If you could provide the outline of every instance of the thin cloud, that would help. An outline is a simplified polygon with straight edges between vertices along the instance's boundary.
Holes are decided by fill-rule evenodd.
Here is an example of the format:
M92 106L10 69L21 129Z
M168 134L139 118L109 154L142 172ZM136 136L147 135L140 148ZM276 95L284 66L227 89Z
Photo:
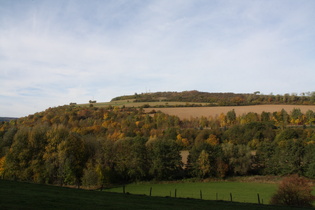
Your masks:
M315 47L313 43L315 33L313 25L315 4L311 1L250 1L246 0L238 1L227 0L219 1L123 1L60 1L1 1L0 21L0 100L7 103L0 103L0 116L23 116L45 109L50 106L57 106L73 102L84 103L91 99L99 101L107 101L118 95L132 94L148 91L178 91L195 89L212 92L252 92L259 90L264 93L285 93L314 91L314 85L312 78L315 63L313 57ZM303 83L298 78L303 76Z

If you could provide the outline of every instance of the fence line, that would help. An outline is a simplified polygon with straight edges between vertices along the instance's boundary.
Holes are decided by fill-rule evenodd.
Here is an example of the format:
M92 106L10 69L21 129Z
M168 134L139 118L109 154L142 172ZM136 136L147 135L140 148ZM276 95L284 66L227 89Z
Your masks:
M223 195L222 199L219 198L219 193L216 193L215 195L215 199L208 198L208 199L206 197L206 200L214 200L219 201L217 200L222 200L224 201L225 199ZM257 193L257 203L260 204L264 204L264 200L261 198L259 193ZM202 192L202 190L199 190L199 197L201 200L205 199L205 195L208 195ZM229 194L229 200L226 200L227 201L233 202L233 195L231 191ZM152 196L153 188L154 187L150 187L148 196ZM124 185L123 184L122 189L123 194L126 194L126 186ZM177 189L174 189L174 198L177 198L178 196ZM185 197L188 198L198 199L198 196L195 196L191 197ZM169 197L172 197L172 191L170 191ZM245 202L244 200L244 203L255 203L253 202ZM240 201L234 200L234 202L242 202ZM128 194L131 192L127 192ZM185 198L183 197L182 197L180 198Z

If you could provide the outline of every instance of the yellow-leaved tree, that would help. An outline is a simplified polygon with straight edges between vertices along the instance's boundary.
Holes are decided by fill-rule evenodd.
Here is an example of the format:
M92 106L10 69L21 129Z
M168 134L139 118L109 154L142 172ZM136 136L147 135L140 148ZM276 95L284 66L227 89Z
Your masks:
M197 161L198 166L199 170L199 176L202 178L204 178L210 174L211 167L210 165L209 154L204 150L202 150Z
M5 156L4 156L0 158L0 176L3 177L4 175L4 170Z

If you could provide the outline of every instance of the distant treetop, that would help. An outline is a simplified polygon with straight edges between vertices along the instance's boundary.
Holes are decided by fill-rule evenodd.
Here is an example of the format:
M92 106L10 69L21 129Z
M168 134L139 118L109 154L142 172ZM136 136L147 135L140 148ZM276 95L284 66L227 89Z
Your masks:
M4 117L0 117L0 122L9 122L9 121L18 119L18 118Z

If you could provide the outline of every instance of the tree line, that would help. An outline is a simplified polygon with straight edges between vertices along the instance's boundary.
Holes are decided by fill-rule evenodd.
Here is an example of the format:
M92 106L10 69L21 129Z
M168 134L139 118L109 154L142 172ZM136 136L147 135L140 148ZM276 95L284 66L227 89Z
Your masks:
M112 101L123 100L132 100L135 102L150 102L163 101L167 102L172 101L181 102L185 102L193 104L200 103L208 103L208 106L231 106L246 105L269 104L292 104L309 105L315 103L315 92L306 92L299 94L293 93L291 94L287 93L283 95L277 94L278 95L270 94L262 94L258 91L251 93L214 93L202 92L194 90L193 91L173 92L166 92L144 93L124 96L120 96L112 99Z
M119 183L147 180L173 180L185 178L197 178L220 177L251 175L275 175L298 174L315 179L315 130L313 126L315 122L315 113L310 110L305 113L298 109L294 109L290 112L283 110L276 112L248 113L237 117L234 110L216 117L192 118L188 120L181 120L177 117L158 112L149 114L140 108L122 108L109 106L104 108L67 106L53 107L45 111L7 122L0 122L0 174L2 178L40 183L67 185L103 186ZM183 150L189 150L188 163L183 165L181 154Z

